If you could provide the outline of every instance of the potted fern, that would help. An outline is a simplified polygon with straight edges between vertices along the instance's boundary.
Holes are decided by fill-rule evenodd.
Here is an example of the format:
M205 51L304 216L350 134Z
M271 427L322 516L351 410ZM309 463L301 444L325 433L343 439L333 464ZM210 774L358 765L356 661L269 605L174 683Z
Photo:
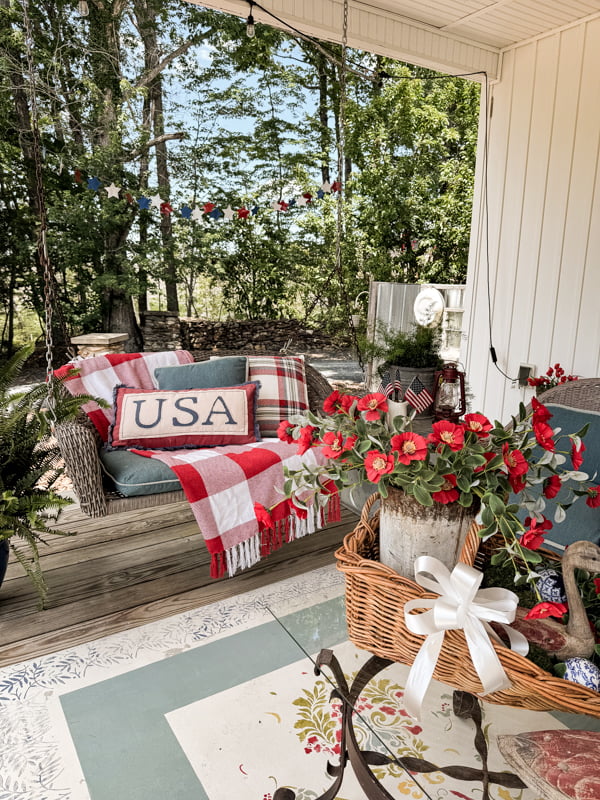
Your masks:
M47 589L41 570L39 556L39 544L45 542L46 535L70 535L65 532L49 527L50 522L55 521L61 509L73 501L58 494L54 488L62 472L57 445L51 436L51 417L62 420L72 418L77 412L82 399L69 397L56 386L54 412L50 415L46 402L48 393L46 385L40 384L26 391L15 392L10 389L18 379L25 362L34 348L29 346L20 350L10 359L0 364L0 584L3 580L10 553L15 557L31 580L39 596L41 609L46 605Z

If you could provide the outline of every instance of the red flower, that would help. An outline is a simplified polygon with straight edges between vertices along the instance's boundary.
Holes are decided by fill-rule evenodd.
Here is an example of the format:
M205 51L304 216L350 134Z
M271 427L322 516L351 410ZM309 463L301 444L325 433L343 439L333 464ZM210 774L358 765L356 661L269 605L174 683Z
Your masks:
M540 522L537 518L525 517L524 524L529 527L530 530L547 531L553 527L553 523L542 515L542 519Z
M288 420L284 420L280 422L277 431L277 435L280 440L289 443L293 443L294 441L291 431L294 427Z
M517 475L509 473L508 480L511 486L513 493L518 494L526 488L527 483L526 479L524 475Z
M544 449L548 451L554 452L555 448L555 443L552 438L553 434L553 430L547 423L543 422L537 423L533 421L533 430L537 443Z
M344 395L342 395L339 391L335 390L323 401L323 410L327 415L341 413L345 410L342 404Z
M600 484L599 486L591 487L586 491L588 491L588 495L586 499L586 503L589 507L594 508L600 506Z
M567 605L562 603L542 602L536 605L527 612L524 619L539 619L546 618L551 616L560 618L569 611Z
M557 475L552 475L544 481L543 486L543 493L546 498L551 499L555 497L560 491L562 485L560 477Z
M314 434L317 428L309 425L302 428L301 429L298 441L298 447L297 454L302 455L315 444Z
M533 424L545 423L553 416L547 408L534 397L533 396L532 401L533 416L532 420Z
M337 459L343 452L343 437L341 433L331 431L324 434L321 440L322 442L322 451L324 456L333 459Z
M489 420L483 415L479 413L471 413L464 416L463 426L465 430L475 433L480 438L485 438L493 427Z
M527 461L520 450L509 450L509 444L504 442L502 450L504 461L507 466L509 471L509 475L514 477L526 474L529 468L528 462Z
M574 470L579 470L579 469L583 463L583 458L582 454L586 449L584 442L580 442L580 446L581 447L577 448L575 442L572 442L571 455L572 465Z
M381 393L370 393L359 399L357 407L359 411L366 411L365 418L368 421L380 420L380 412L388 412L388 405L386 397Z
M366 473L368 480L374 483L378 483L383 475L391 472L394 468L395 463L393 454L386 454L376 450L371 450L366 454L364 462Z
M259 530L274 529L274 524L269 511L265 506L257 502L254 505L254 512L259 525Z
M463 427L446 420L435 422L432 426L432 433L428 436L427 441L439 445L447 445L453 451L461 450L464 444L464 431Z
M544 543L544 536L542 532L532 529L523 533L520 539L520 544L521 546L530 550L537 550Z
M459 496L459 491L455 488L458 480L454 474L447 474L443 475L444 483L440 490L432 493L433 500L443 504L447 504L458 500Z
M425 460L427 453L427 443L425 439L418 434L411 432L406 432L392 436L390 442L391 449L398 452L398 461L403 464L408 465L411 461L418 460Z
M358 439L358 435L350 435L344 440L342 448L344 452L352 450L356 443Z

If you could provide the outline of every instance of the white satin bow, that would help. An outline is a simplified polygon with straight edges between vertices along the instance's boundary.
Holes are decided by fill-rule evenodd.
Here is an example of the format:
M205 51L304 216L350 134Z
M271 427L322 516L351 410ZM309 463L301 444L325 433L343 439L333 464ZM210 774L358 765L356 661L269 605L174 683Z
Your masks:
M522 656L528 653L528 643L523 635L503 624L514 621L518 600L516 593L500 588L479 589L484 574L464 563L458 563L451 573L438 559L423 555L415 560L415 581L424 588L441 596L433 599L416 599L406 602L404 609L406 625L411 632L427 637L413 662L406 685L404 698L405 708L413 718L419 719L423 699L432 678L442 646L446 630L463 629L473 664L483 686L483 694L506 688L511 684L490 641L490 636L497 641L502 642L488 623L492 621L501 623L509 638L510 647ZM419 614L409 613L416 608L429 610ZM432 575L433 580L424 574ZM456 658L461 658L457 651Z

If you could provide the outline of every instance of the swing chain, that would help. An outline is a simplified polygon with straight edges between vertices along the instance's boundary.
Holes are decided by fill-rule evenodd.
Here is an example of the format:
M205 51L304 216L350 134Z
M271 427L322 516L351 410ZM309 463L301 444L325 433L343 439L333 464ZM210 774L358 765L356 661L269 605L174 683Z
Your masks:
M52 360L54 344L53 339L53 315L55 304L55 279L49 258L46 233L48 224L43 185L41 149L35 71L33 60L33 52L34 42L31 21L28 10L28 0L22 0L27 62L27 70L29 77L29 91L31 107L31 124L32 148L35 171L36 199L39 224L37 239L37 249L38 261L43 270L44 286L45 349L47 398L46 403L51 421L55 421L56 398L54 392L53 367ZM64 320L61 316L62 331L66 333Z
M336 247L335 257L343 300L352 339L357 355L359 366L364 375L365 369L356 329L352 321L350 304L343 271L342 242L345 230L345 210L344 195L346 191L345 170L345 123L347 55L349 0L344 0L343 9L342 42L340 72L338 152L338 179L341 186L337 196Z

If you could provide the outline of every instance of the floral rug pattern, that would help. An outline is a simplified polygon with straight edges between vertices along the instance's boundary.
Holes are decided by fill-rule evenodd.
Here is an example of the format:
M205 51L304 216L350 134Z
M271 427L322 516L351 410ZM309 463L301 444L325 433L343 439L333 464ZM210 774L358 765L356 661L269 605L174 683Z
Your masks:
M365 688L356 705L354 729L361 750L384 752L399 757L412 757L432 761L440 766L461 763L476 767L482 764L473 744L474 728L465 731L464 723L457 722L452 712L452 693L443 691L444 687L437 685L442 691L434 708L430 708L429 716L436 721L437 733L450 740L455 736L460 737L460 744L446 748L446 759L440 757L439 736L432 737L429 721L424 723L429 730L429 736L439 745L433 747L427 740L427 732L422 725L411 718L402 706L404 686L387 678L373 679ZM293 704L297 709L294 729L306 755L326 753L333 764L337 764L340 756L341 722L341 701L336 698L330 699L332 685L324 679L317 679L312 688L305 688ZM417 775L414 781L397 763L382 767L372 766L372 771L379 781L385 781L386 788L399 797L408 797L418 800L425 798L461 798L471 800L481 796L481 783L454 781L440 772ZM500 800L530 800L536 795L526 790L510 790L500 786L490 788L491 796ZM291 787L296 793L297 800L314 800L318 793L299 787ZM487 740L494 729L491 721L483 724ZM355 675L345 675L350 686ZM342 785L340 799L346 798ZM493 741L489 742L490 750L494 751ZM261 800L270 800L267 792ZM503 763L500 769L509 769Z

